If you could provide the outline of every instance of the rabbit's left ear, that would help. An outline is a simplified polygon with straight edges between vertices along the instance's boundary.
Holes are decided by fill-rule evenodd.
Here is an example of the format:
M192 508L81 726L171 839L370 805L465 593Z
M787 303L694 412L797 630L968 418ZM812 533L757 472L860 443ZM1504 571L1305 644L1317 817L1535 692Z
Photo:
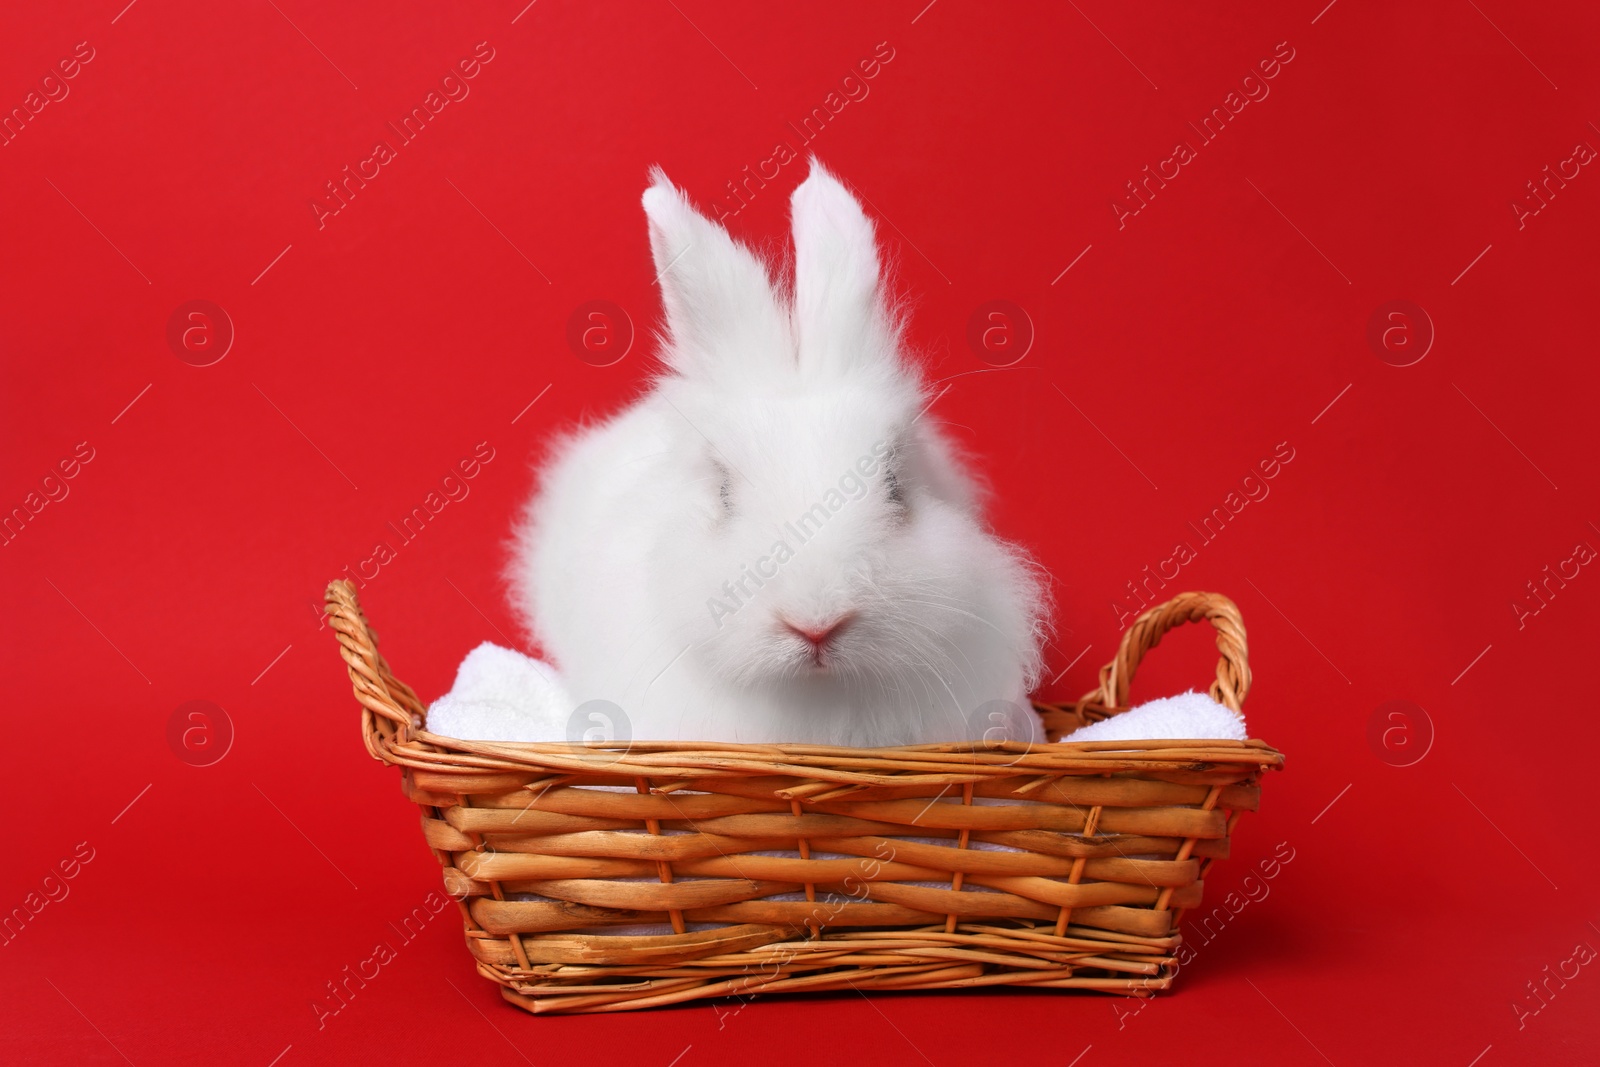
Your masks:
M792 195L791 212L795 250L794 317L802 371L835 374L893 357L896 351L893 319L883 299L874 227L853 195L812 156L810 173Z

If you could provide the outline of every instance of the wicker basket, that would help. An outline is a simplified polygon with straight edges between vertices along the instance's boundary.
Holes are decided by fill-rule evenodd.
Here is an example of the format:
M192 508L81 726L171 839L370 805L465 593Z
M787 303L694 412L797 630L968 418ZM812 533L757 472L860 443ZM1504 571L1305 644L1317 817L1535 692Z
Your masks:
M1200 904L1206 867L1226 855L1238 813L1257 808L1261 772L1282 766L1283 755L1260 741L1129 741L1033 746L1012 742L871 749L687 742L493 743L449 739L421 729L426 706L391 674L348 581L327 588L327 611L352 680L369 753L401 768L404 793L420 807L423 832L461 909L476 968L513 1004L536 1013L619 1011L707 998L796 991L958 988L999 985L1100 990L1142 996L1170 987L1183 910ZM1207 619L1215 626L1221 658L1211 695L1237 711L1249 687L1245 634L1236 606L1218 593L1186 593L1138 618L1094 691L1074 705L1036 705L1051 739L1123 709L1139 660L1177 623ZM673 933L645 935L605 931L635 924L669 924Z

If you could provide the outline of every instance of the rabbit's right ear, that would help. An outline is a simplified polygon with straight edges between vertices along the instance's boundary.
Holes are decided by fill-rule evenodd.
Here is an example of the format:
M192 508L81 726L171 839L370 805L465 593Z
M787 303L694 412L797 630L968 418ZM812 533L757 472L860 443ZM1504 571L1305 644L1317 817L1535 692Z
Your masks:
M676 373L689 377L752 381L770 380L774 368L794 366L794 348L786 312L781 308L765 266L750 249L734 240L722 226L698 213L658 167L642 199L671 341L663 356Z
M791 199L792 230L796 253L794 299L799 358L804 369L826 376L865 366L896 366L897 337L895 319L884 299L874 227L854 195L813 156L808 177L796 188Z

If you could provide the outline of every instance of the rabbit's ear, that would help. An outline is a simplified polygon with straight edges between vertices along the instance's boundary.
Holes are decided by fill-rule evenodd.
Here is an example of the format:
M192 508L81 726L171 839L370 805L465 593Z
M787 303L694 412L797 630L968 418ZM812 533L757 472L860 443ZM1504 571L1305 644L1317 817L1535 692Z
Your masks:
M794 346L788 323L763 262L747 247L733 239L722 226L699 214L659 168L653 168L651 185L643 195L653 255L671 337L665 357L674 370L685 376L757 381L769 378L774 367L794 367Z
M880 288L880 270L874 228L854 196L812 156L810 173L792 195L791 210L795 257L794 316L802 366L809 371L832 373L893 359L895 352L895 325Z

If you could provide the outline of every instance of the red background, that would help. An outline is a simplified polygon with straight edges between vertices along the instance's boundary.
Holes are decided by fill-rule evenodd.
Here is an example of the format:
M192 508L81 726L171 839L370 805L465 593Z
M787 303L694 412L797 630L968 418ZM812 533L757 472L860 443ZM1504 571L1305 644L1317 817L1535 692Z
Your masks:
M96 56L0 155L5 374L0 490L10 510L83 441L95 457L0 553L5 618L7 838L0 907L15 908L83 841L95 858L0 951L1 1059L69 1063L629 1062L860 1061L949 1064L1027 1055L1041 1063L1535 1063L1594 1061L1600 970L1591 965L1538 1004L1524 986L1600 937L1592 782L1597 576L1587 567L1519 627L1512 600L1583 541L1598 547L1593 306L1600 177L1585 168L1521 228L1510 204L1596 130L1600 15L1582 5L1381 2L992 6L959 0L783 7L690 0L597 6L553 0L404 6L112 1L15 7L0 18L0 107L11 109L81 40ZM1256 673L1250 727L1291 757L1206 887L1214 905L1282 841L1296 857L1154 1002L1033 992L781 999L613 1016L535 1019L507 1007L473 971L448 911L320 1031L310 1002L440 883L393 771L367 759L336 644L314 614L322 589L484 440L496 458L362 593L396 670L431 700L472 645L515 633L497 577L512 510L530 487L529 461L556 427L621 405L644 380L658 308L638 197L655 162L707 207L883 41L895 56L809 146L868 199L915 309L914 339L939 379L986 367L965 341L973 310L996 298L1025 307L1037 339L1015 369L958 378L937 408L993 478L998 529L1031 547L1054 575L1060 608L1048 696L1076 697L1116 646L1115 599L1283 441L1296 458L1168 587L1225 590L1244 609ZM320 230L310 202L482 40L495 56L418 139ZM1295 59L1121 230L1110 202L1285 40ZM567 348L567 317L596 298L627 309L640 338L622 362L597 369ZM224 307L238 335L224 360L201 368L177 359L164 334L175 307L198 298ZM1389 366L1365 336L1373 311L1396 298L1425 307L1438 336L1420 363ZM236 735L225 759L191 767L167 744L168 718L190 699L224 707ZM1148 697L1206 681L1213 654L1199 632L1169 640L1135 689ZM744 240L782 242L795 162L730 223ZM1421 706L1387 742L1369 740L1369 720L1390 699Z

